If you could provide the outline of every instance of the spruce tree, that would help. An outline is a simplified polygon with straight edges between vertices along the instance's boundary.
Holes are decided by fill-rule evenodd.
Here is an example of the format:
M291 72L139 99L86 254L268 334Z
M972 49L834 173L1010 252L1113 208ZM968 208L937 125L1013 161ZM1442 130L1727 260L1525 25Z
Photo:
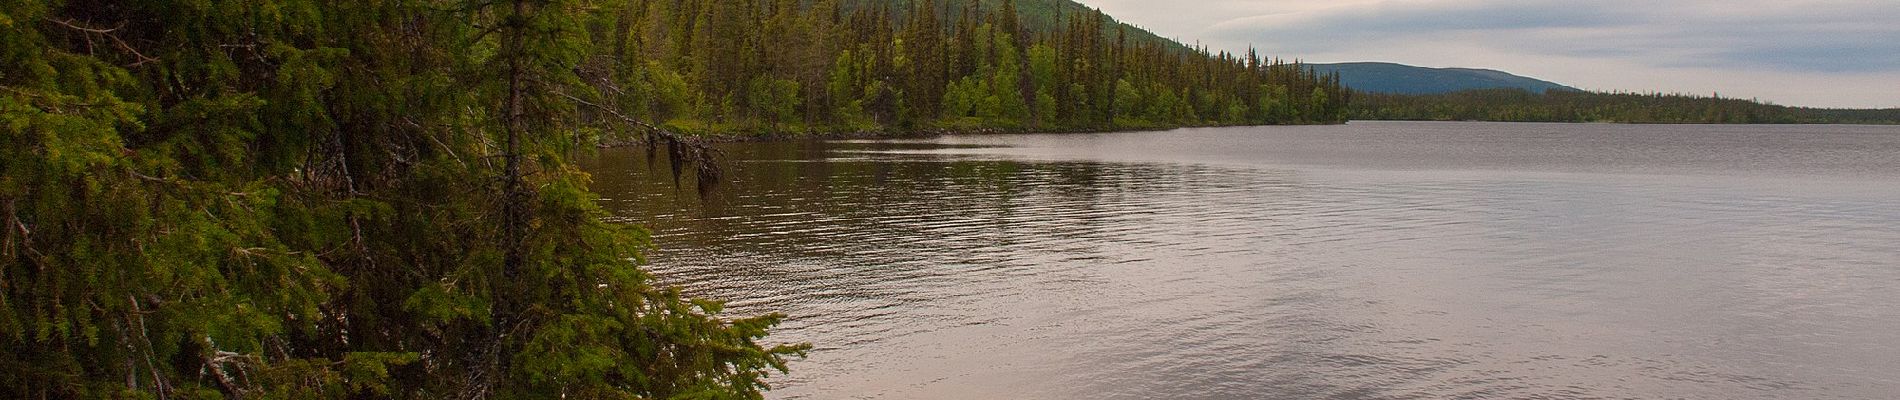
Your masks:
M718 305L656 286L631 261L647 243L644 232L607 223L567 158L592 145L573 134L628 129L664 143L672 137L609 118L612 99L577 73L587 56L613 52L592 28L614 16L569 1L521 1L441 4L405 1L362 4L303 1L207 5L187 2L81 3L6 0L0 30L0 197L0 347L0 394L13 398L340 398L759 397L765 375L802 347L765 347L756 343L779 316L722 321ZM673 144L674 154L690 156L690 147Z

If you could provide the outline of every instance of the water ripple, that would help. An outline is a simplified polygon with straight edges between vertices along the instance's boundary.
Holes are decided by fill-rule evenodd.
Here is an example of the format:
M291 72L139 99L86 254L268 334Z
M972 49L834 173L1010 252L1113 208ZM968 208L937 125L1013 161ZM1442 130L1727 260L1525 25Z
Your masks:
M1755 135L1735 154L1721 152L1741 133L1692 126L1663 138L1634 136L1621 126L1550 127L1529 138L1511 133L1521 125L1357 125L1348 127L1244 128L1145 134L955 137L929 142L851 142L733 145L734 176L715 197L695 199L642 163L645 156L608 153L591 166L617 222L647 223L660 246L651 256L656 274L699 295L730 299L736 313L780 311L792 316L770 340L814 342L818 349L775 382L777 398L983 398L1682 399L1888 398L1900 388L1900 253L1900 156L1825 157L1826 169L1804 161L1804 154L1840 150L1842 140L1866 141L1857 148L1900 149L1900 134L1870 135L1858 128L1800 128L1819 148L1784 139L1772 153L1758 150L1771 136ZM1651 147L1693 152L1672 163L1665 152L1631 150L1633 140Z

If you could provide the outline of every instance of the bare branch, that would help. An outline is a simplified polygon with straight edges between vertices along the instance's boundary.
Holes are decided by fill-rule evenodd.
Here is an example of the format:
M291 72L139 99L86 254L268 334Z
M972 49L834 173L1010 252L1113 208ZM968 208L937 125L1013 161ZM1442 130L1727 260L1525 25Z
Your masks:
M145 312L135 296L128 295L127 299L132 307L132 316L136 317L135 323L138 334L145 346L145 361L147 369L151 372L154 388L159 398L167 398L171 388L160 373L155 358L155 347L149 336L149 330L146 326L144 316Z
M47 17L45 20L80 32L102 36L112 40L122 49L130 53L138 60L133 63L126 66L129 67L136 67L148 63L161 61L159 59L148 56L139 51L122 38L115 33L119 28L106 29L89 27L80 25L72 20L63 21Z
M627 124L645 130L649 149L664 146L671 160L670 164L676 183L682 175L684 164L690 164L696 167L697 189L704 195L715 186L723 176L723 172L715 160L717 152L698 139L690 138L628 116L611 107L592 102L561 91L552 92L576 103L590 107L617 118Z
M15 199L7 199L4 203L4 211L6 215L4 226L0 226L4 231L4 239L0 239L0 257L11 258L15 255L16 239L16 233L24 237L30 237L31 232L20 220L18 213Z

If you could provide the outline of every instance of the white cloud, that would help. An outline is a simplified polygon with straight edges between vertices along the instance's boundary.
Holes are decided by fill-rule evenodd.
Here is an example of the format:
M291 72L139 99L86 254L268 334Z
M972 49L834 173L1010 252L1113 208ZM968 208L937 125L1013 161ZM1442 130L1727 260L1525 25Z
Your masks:
M1149 28L1162 35L1237 51L1252 45L1271 55L1315 61L1388 61L1420 65L1492 68L1592 89L1700 93L1721 92L1724 96L1753 97L1784 104L1841 107L1900 107L1900 1L1631 0L1573 1L1529 0L1362 0L1323 2L1279 0L1176 0L1170 1L1082 0L1126 21Z

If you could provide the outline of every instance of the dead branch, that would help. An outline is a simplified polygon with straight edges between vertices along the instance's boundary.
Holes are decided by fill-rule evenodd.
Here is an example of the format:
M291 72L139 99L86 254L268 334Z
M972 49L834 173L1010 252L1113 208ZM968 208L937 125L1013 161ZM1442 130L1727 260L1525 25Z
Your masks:
M102 36L111 40L121 48L135 57L138 61L126 66L135 67L148 63L161 61L159 59L145 55L115 33L119 28L106 29L83 26L72 20L63 21L47 17L45 20L80 32Z
M6 217L4 224L0 229L4 229L4 237L0 241L0 257L11 259L15 255L16 241L16 235L27 236L31 233L19 218L15 199L7 199L4 204L4 210Z
M701 141L678 134L626 115L613 108L586 100L561 91L552 92L578 104L584 105L615 117L625 123L644 130L649 147L664 145L671 159L671 165L676 183L682 172L683 162L695 165L700 191L704 192L712 187L723 176L723 172L715 161L717 152Z
M147 369L151 372L155 391L159 398L167 398L171 388L160 373L157 367L157 363L154 359L154 345L149 336L144 317L145 312L140 305L136 297L128 294L127 298L132 308L132 314L135 318L135 324L140 339L145 343L145 361Z

